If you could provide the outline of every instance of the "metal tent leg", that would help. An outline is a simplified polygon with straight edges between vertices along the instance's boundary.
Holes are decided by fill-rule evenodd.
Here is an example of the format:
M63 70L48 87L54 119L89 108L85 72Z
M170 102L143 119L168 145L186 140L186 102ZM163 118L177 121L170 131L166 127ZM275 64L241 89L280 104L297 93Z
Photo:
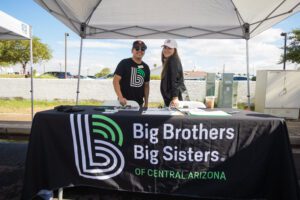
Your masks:
M247 72L247 90L248 106L248 110L250 110L250 105L251 107L250 102L250 87L249 72L249 52L248 39L246 39L246 56Z
M30 75L31 79L30 77L31 81L31 90L30 88L31 95L31 119L33 120L34 107L33 102L34 98L33 93L33 51L32 53L33 49L32 41L32 37L31 35L30 44L30 71L31 77Z
M63 188L59 188L58 191L58 200L63 200Z
M81 69L82 57L82 52L83 38L81 37L80 47L80 51L79 64L78 75L77 88L76 103L76 105L78 105L79 97L80 90L79 92L80 80Z

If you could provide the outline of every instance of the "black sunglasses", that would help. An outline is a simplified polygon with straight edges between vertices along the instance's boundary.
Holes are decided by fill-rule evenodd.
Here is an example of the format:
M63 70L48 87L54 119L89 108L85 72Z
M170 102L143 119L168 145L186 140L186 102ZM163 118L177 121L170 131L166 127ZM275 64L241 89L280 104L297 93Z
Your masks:
M137 51L144 51L148 48L144 47L137 46L133 48Z

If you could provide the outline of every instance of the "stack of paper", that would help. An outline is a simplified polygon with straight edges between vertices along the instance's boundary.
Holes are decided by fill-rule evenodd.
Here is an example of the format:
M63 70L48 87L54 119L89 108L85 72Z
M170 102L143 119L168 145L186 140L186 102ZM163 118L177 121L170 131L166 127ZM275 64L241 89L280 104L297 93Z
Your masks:
M198 110L192 109L194 110L190 110L187 112L191 115L200 116L231 116L231 115L223 111L209 111L197 109Z
M179 112L181 111L171 110L164 109L154 108L149 108L141 113L144 115L183 115L183 113Z
M139 111L140 109L140 107L126 106L119 106L114 108L117 109L119 111Z

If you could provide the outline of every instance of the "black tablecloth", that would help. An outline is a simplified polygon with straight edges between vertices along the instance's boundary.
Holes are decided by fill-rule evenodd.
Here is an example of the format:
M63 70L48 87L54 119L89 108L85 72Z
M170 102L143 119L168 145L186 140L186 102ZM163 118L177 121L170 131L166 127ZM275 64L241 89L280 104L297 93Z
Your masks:
M218 199L280 199L285 200L300 199L299 190L286 125L283 119L248 111L241 111L230 116L194 116L144 115L139 111L123 111L115 113L103 113L100 109L85 106L74 109L67 109L59 111L52 110L37 113L33 121L26 163L26 169L22 199L30 199L41 189L53 190L61 187L82 186L89 186L114 191L124 191L142 193L149 193L149 195L164 194L176 196Z

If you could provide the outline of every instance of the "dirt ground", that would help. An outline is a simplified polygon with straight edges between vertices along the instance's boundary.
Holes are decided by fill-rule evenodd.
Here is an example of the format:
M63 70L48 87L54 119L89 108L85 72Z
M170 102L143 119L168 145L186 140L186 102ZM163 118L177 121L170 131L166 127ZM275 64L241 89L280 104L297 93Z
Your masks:
M31 121L31 114L14 113L13 113L0 113L0 121Z

